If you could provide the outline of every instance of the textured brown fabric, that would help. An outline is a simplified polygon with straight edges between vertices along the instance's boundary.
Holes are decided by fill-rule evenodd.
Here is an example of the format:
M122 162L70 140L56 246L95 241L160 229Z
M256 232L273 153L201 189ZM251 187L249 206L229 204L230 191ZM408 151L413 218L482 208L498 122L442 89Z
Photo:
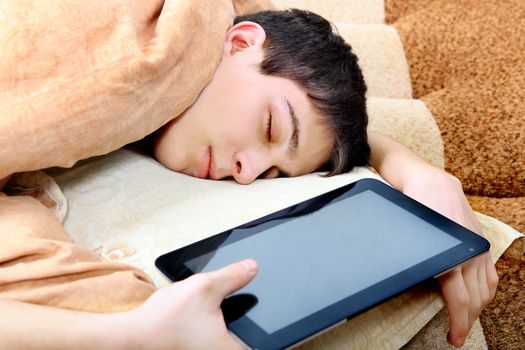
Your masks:
M401 17L405 17L411 14L427 7L436 0L405 0L401 1L395 0L385 0L385 22L390 24L396 21Z
M452 89L443 89L421 97L435 117L443 138L444 144L446 169L460 179L466 192L472 194L499 197L512 197L525 196L525 105L518 101L525 101L525 68L522 76L509 77L499 82L488 81L484 83L472 80L463 87Z
M415 97L421 98L435 117L444 139L446 168L461 180L467 193L486 196L511 197L525 196L525 102L525 61L522 56L525 51L525 26L519 24L525 23L525 2L516 0L496 1L465 1L439 0L418 8L407 5L405 10L409 15L402 16L394 23L402 39L408 61Z
M497 263L496 266L500 280L495 298L482 313L480 319L483 327L487 344L490 349L525 349L525 260L518 260L503 256Z
M525 26L518 24L525 23L525 2L516 0L494 1L463 1L441 0L428 1L402 0L387 0L385 4L387 17L390 21L394 21L403 43L410 68L410 73L415 95L423 100L436 118L444 141L446 169L461 179L466 192L471 195L471 202L476 210L498 218L522 232L525 225L523 200L518 198L525 196L525 102L525 61L521 58L525 50ZM482 201L480 195L487 198ZM494 198L503 198L499 202Z
M436 119L444 142L446 169L460 179L474 209L503 221L521 232L525 232L525 63L523 57L525 48L525 0L385 0L387 22L394 24L401 37L409 66L414 96L423 100ZM500 280L497 295L493 303L482 312L481 323L490 349L522 349L525 345L525 304L525 259L505 256L496 265Z
M489 349L522 349L525 345L525 257L515 254L515 258L505 253L498 261L496 267L500 280L495 298L482 313L480 318ZM507 198L495 198L475 196L467 196L474 210L487 214L505 222L521 232L525 232L525 197ZM523 255L523 246L519 251Z
M525 197L498 198L475 196L467 196L471 205L474 210L493 217L511 226L520 232L525 233Z

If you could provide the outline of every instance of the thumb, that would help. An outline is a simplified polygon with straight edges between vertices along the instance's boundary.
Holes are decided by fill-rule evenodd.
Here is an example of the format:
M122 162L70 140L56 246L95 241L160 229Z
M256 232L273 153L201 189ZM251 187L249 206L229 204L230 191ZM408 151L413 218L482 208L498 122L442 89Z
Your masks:
M256 261L252 259L247 259L229 265L218 270L207 273L213 282L215 295L221 300L225 298L228 295L247 285L255 276L258 270L258 266Z

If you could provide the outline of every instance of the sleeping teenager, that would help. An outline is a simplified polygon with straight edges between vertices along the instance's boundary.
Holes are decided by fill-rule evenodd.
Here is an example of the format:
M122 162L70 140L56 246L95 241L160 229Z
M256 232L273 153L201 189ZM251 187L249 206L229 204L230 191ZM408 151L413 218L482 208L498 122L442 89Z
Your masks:
M272 178L280 176L297 176L320 170L332 175L350 171L353 167L369 164L397 189L480 234L481 229L463 194L459 180L429 165L403 146L379 134L367 133L366 88L357 60L351 49L323 18L306 11L287 11L268 11L237 17L225 34L220 61L211 78L191 105L158 130L154 136L154 156L167 168L193 176L215 180L228 179L247 185L259 178ZM257 273L257 262L245 260L210 273L199 274L156 291L149 285L143 304L127 311L104 313L69 310L57 307L51 302L41 305L10 297L5 291L12 287L6 278L0 278L0 310L6 316L0 322L1 348L133 348L172 349L215 348L233 349L242 347L228 332L219 307L224 297L246 285ZM450 317L449 343L461 347L475 319L495 295L497 276L490 255L484 254L439 278ZM0 230L9 221L11 197L0 196ZM4 274L16 259L2 252L0 264ZM23 209L16 213L22 222L32 213ZM42 205L27 198L20 206L33 207ZM78 159L97 154L98 150L74 155ZM46 230L36 224L25 228L33 231ZM148 74L163 74L162 70L151 69ZM61 165L60 161L50 161L46 166ZM9 173L27 170L21 167L12 169Z

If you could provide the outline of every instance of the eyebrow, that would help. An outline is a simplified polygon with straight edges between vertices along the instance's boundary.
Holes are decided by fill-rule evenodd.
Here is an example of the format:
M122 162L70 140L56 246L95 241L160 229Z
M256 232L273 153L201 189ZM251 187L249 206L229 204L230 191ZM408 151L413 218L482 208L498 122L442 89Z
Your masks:
M290 157L294 157L297 154L299 141L299 121L297 118L293 107L285 97L284 99L286 103L289 114L292 130L292 134L288 143L288 148L287 152Z

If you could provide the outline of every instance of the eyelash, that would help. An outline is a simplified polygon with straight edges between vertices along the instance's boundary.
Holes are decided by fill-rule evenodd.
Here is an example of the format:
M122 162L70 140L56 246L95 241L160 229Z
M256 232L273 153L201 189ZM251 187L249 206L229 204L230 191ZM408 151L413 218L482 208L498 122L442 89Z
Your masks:
M271 130L272 120L272 116L270 113L269 116L267 120L266 129L267 139L270 143L271 139Z

